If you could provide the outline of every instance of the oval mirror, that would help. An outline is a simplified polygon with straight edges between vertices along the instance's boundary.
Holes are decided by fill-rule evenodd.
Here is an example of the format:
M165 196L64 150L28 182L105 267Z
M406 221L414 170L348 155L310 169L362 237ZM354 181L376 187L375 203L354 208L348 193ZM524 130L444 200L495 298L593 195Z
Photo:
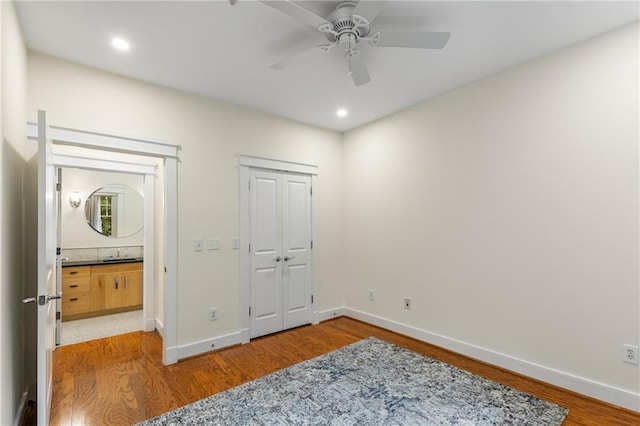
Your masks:
M125 237L133 235L142 229L144 223L143 208L143 198L141 194L134 189L126 185L118 184L112 184L95 190L87 199L85 205L85 216L88 224L97 232L105 236L112 237Z

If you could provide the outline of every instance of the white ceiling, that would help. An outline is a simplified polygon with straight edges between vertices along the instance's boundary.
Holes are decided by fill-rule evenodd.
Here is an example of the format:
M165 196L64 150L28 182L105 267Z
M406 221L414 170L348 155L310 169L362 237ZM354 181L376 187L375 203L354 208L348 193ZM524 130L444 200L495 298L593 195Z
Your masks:
M544 54L639 20L639 2L584 1L478 2L388 1L371 28L437 31L450 31L451 37L444 50L428 50L373 47L361 44L372 81L358 88L353 85L344 59L337 48L327 54L313 48L297 58L290 67L277 72L269 67L300 47L311 47L326 41L323 35L293 18L257 1L241 0L233 7L226 1L105 2L17 2L16 6L27 44L30 49L127 76L242 105L330 129L345 131ZM304 6L325 17L338 2L333 1L302 1ZM130 40L131 50L125 53L116 51L109 44L114 35ZM346 118L338 118L334 113L340 106L350 110Z

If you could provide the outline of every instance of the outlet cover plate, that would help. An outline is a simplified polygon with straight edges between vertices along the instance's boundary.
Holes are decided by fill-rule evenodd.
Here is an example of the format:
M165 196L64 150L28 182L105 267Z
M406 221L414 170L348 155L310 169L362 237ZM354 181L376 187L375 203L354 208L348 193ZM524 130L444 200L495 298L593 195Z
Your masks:
M639 363L639 350L638 346L629 345L624 343L623 348L623 361L627 363L638 365Z

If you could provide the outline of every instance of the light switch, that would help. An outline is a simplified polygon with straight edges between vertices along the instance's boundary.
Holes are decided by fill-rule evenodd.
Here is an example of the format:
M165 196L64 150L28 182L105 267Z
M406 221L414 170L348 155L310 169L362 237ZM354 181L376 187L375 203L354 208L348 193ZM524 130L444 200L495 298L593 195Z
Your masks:
M232 237L232 249L239 249L240 247L240 241L238 237L234 237L233 239Z
M196 251L203 251L203 239L194 239L193 242L193 250Z
M211 238L207 240L207 249L210 250L219 250L220 248L220 243L219 239L215 239Z

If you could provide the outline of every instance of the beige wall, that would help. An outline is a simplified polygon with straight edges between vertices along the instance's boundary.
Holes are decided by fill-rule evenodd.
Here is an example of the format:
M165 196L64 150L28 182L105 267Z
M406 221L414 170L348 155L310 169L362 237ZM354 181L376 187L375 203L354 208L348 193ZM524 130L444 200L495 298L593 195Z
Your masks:
M327 309L343 305L340 247L342 167L341 134L293 122L264 113L117 76L36 53L30 53L28 78L29 84L28 117L34 120L37 109L46 110L48 122L57 125L165 141L182 145L178 170L178 345L185 345L240 330L240 309L239 252L231 249L231 238L239 236L239 186L238 155L252 155L319 165L319 174L314 194L317 214L315 234L317 238L315 282L317 300L316 309ZM192 251L193 238L221 238L221 250L197 252ZM211 322L207 319L210 306L219 306L219 320Z
M25 375L25 313L35 313L34 307L24 307L20 300L25 297L24 240L24 222L23 189L26 169L25 150L26 56L26 51L13 4L6 2L0 2L0 52L1 64L0 69L1 81L0 85L1 103L0 135L1 139L0 165L0 259L0 425L11 424L17 421L22 396L27 389L28 380Z
M638 26L632 26L560 51L421 104L344 135L345 272L348 307L444 337L449 343L489 355L493 352L597 384L638 394L640 384L638 367L622 363L622 343L638 344L640 335L638 167L639 118L638 75ZM403 298L412 298L411 311L403 308ZM368 301L368 289L375 290L376 301Z

